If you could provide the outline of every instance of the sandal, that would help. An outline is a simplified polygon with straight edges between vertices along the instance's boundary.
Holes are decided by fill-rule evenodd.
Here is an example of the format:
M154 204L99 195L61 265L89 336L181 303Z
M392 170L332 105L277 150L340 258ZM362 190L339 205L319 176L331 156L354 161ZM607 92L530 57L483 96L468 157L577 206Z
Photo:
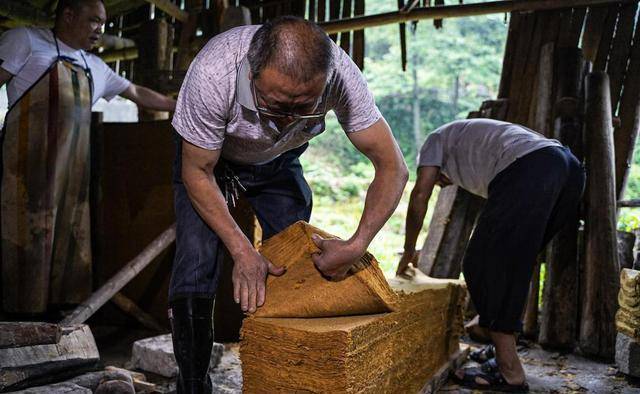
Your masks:
M469 359L481 364L495 357L495 349L494 345L487 345L486 347L472 351L469 355Z
M460 386L474 390L483 390L513 393L529 393L529 385L525 382L518 385L510 384L507 382L499 371L491 373L484 372L481 368L465 368L463 378L459 378L453 371L452 376L453 381L460 385ZM488 384L478 383L477 378L485 380Z
M495 357L486 361L480 365L481 370L486 373L494 373L497 371L499 371L497 361Z

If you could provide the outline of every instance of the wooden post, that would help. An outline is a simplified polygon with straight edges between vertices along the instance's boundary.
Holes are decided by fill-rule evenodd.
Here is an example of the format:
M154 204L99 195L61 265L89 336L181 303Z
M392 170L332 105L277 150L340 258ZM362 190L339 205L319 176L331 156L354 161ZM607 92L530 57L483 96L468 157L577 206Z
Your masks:
M418 266L424 272L432 277L458 279L460 275L462 259L476 219L484 202L482 198L476 196L457 186L449 186L441 190L425 243L421 250Z
M546 260L546 279L544 287L542 317L540 323L539 342L546 347L570 349L575 345L578 323L578 289L579 275L578 242L579 215L577 210L547 247ZM569 147L578 158L582 159L582 122L578 103L581 95L585 63L579 48L559 48L555 57L557 66L556 72L557 88L554 127L550 137L557 139Z
M538 306L539 302L540 282L540 259L538 259L535 267L533 273L529 291L528 300L525 311L523 322L523 335L527 338L535 339L538 333L539 317L539 310Z
M158 85L158 75L168 63L166 58L171 57L172 43L168 41L170 27L165 19L156 19L145 22L141 27L138 41L145 44L138 47L139 55L135 63L134 79L136 83L157 90L162 90ZM168 119L168 112L149 111L140 109L139 114L139 121L151 121Z
M634 148L640 127L640 23L637 23L635 30L633 47L632 47L629 61L623 84L623 89L620 102L619 115L621 124L614 134L615 150L616 185L617 199L622 199L626 186L628 173L632 160Z
M585 237L584 298L582 302L579 343L581 351L585 354L612 359L615 349L615 326L614 321L617 304L619 266L618 261L616 231L616 203L612 119L608 76L602 72L593 72L587 76L585 89L586 93L585 122L584 134L586 141L587 180Z
M552 110L552 101L553 85L555 44L552 42L543 45L540 52L536 85L535 110L532 121L534 130L546 136L550 135L549 134ZM527 338L535 338L538 332L539 314L540 267L541 260L539 258L532 276L526 309L525 309L523 333Z

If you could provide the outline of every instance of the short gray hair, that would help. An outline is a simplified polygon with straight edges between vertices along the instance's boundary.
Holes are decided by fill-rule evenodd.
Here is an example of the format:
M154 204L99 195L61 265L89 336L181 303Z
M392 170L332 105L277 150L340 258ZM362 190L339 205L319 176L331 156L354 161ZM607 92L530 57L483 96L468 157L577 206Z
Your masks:
M328 76L333 67L333 44L325 32L317 24L295 16L281 16L262 25L255 33L250 44L247 56L253 78L258 78L262 70L267 66L273 66L279 71L297 81L306 82L315 78L320 75Z

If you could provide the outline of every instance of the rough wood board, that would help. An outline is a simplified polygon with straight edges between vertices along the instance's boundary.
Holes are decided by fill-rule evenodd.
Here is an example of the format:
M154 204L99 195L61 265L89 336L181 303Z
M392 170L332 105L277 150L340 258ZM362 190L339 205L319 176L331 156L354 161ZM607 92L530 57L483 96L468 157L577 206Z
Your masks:
M96 364L99 360L99 353L91 331L87 325L80 325L71 328L62 335L60 341L56 344L4 349L0 349L0 390L4 390L25 381L36 379L45 375L60 372L71 369L84 367Z
M433 394L438 393L441 388L446 384L450 377L451 373L461 367L467 360L471 349L469 345L465 344L461 344L460 349L451 356L448 363L444 365L436 372L431 380L424 385L419 394Z
M394 288L399 291L401 302L397 312L372 315L309 319L247 318L243 326L240 353L243 366L244 391L252 393L271 392L346 392L351 393L384 392L419 392L426 382L434 378L459 350L459 337L462 331L462 308L467 294L461 281L436 280L429 278L421 282L394 281Z
M358 315L388 312L394 309L398 298L389 287L374 257L367 252L360 260L357 272L351 272L346 279L336 282L325 279L312 262L311 254L319 251L311 239L311 234L318 234L324 238L336 238L304 222L299 221L265 242L260 249L261 253L275 265L287 267L286 273L279 277L269 276L266 284L267 288L265 304L256 311L255 315L261 317L317 317Z
M0 349L4 348L28 346L47 344L54 344L59 341L62 333L61 329L57 324L34 322L0 322Z

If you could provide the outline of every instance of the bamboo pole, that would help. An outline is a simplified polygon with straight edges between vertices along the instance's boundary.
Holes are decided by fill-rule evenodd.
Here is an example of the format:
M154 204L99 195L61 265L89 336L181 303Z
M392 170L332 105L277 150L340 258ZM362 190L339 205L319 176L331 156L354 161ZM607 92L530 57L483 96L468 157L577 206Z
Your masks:
M397 11L325 22L319 24L329 35L346 31L356 30L390 24L396 24L409 21L429 19L438 19L475 16L499 13L522 12L591 6L600 4L627 3L635 0L536 0L509 0L457 5L425 7L414 8L410 13Z
M98 290L91 295L86 301L81 304L68 316L59 324L66 325L80 324L84 322L109 300L147 266L175 240L175 223L166 230L146 247L140 254L130 261L107 282Z
M112 298L111 301L126 314L132 317L145 327L154 331L161 332L167 331L165 327L164 327L152 316L139 307L135 302L118 291Z
M175 4L168 0L144 0L150 3L155 5L155 6L169 15L173 17L177 20L184 23L189 19L189 13L181 9Z

